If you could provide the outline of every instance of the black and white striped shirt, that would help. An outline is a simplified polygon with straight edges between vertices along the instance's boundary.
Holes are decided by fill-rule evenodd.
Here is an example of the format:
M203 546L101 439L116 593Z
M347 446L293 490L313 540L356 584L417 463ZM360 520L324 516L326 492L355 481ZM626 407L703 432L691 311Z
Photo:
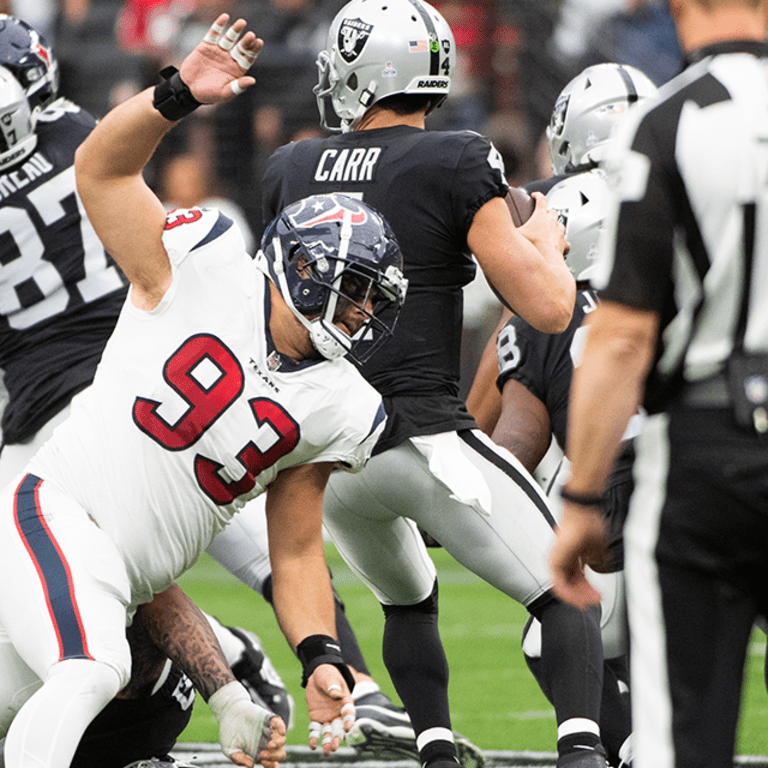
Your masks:
M752 277L744 345L748 352L768 353L768 43L743 41L716 44L701 50L684 72L661 89L657 99L649 100L622 128L606 167L617 195L601 252L604 256L602 274L595 282L604 300L659 313L661 330L655 364L647 383L645 406L651 412L663 409L684 383L705 380L721 372L733 347L748 254L753 253Z

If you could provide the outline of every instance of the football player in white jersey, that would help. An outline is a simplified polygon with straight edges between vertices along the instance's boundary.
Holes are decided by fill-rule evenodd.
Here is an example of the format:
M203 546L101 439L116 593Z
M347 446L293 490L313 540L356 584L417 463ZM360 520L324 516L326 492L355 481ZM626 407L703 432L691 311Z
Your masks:
M91 383L104 347L116 323L129 287L93 230L75 191L74 152L97 123L90 114L58 93L58 63L53 51L35 29L20 19L0 13L0 129L6 145L0 150L0 247L0 410L3 414L0 453L0 489L16 476L69 414L71 398ZM289 726L292 721L293 700L254 633L244 629L227 627L208 617L232 668L257 703L266 705ZM254 500L253 508L222 532L208 550L216 560L271 603L271 577L263 503ZM340 600L336 594L337 635L356 682L353 694L357 707L382 706L388 716L399 717L398 709L380 690L370 674ZM162 731L156 718L154 732ZM115 747L117 735L109 743Z
M388 336L405 293L398 247L385 222L370 208L342 196L328 195L298 202L278 216L255 263L244 251L242 239L230 221L216 211L177 211L168 215L142 178L142 170L165 133L197 105L226 102L255 81L245 76L262 44L240 19L227 29L228 16L223 13L177 72L164 71L164 83L131 99L108 114L76 152L78 190L97 234L132 283L129 295L91 387L73 400L71 416L0 497L0 579L16 587L0 595L0 626L24 662L45 682L12 723L4 748L7 768L35 765L66 768L85 727L128 680L131 663L124 631L137 606L171 585L246 501L266 491L275 607L284 633L301 661L312 728L309 745L333 752L354 718L349 672L335 643L333 601L321 534L323 488L334 468L361 469L384 424L382 400L344 356L355 355L359 342ZM239 683L230 683L211 697L209 704L222 723L222 746L234 763L274 765L284 744L284 726L265 709L249 719L231 716L249 696Z

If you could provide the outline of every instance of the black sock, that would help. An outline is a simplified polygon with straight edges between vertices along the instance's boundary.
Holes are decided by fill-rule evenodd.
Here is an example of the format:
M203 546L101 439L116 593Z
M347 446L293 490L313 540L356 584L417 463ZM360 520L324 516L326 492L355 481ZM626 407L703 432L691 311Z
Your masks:
M431 596L419 604L408 606L383 606L386 617L383 642L383 658L395 688L409 716L417 736L428 728L439 727L451 730L451 725L448 701L448 666L438 629L437 602L437 582Z
M599 723L603 681L602 639L596 611L584 611L558 601L551 601L537 614L542 626L541 674L544 681L543 687L548 693L554 706L558 725L571 718L585 718Z
M346 616L342 603L334 595L336 628L337 636L345 662L359 672L366 675L370 676L370 673L365 662L354 632Z
M604 680L600 721L601 740L612 766L620 763L619 750L631 733L631 719L629 693L621 688L619 683L627 680L626 657L615 658L604 662Z

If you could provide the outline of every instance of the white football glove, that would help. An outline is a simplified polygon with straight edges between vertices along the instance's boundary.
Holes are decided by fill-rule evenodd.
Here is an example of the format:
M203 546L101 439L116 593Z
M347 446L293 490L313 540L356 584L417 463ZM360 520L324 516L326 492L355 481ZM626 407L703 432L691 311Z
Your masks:
M220 726L220 743L223 751L228 757L240 750L257 762L261 750L266 748L271 736L270 720L275 714L253 703L247 691L239 681L233 681L218 690L210 697L208 704Z

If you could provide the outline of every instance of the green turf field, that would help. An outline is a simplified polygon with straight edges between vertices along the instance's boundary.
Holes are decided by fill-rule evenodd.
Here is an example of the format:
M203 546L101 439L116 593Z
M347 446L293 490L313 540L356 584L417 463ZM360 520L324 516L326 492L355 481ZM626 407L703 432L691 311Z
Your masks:
M438 567L440 586L440 629L450 666L450 691L453 726L484 749L555 751L555 714L526 667L518 641L527 616L523 608L473 576L442 550L430 550ZM308 721L300 683L300 668L278 628L270 606L206 556L178 582L198 605L225 623L243 626L257 633L296 702L296 723L288 738L288 744L305 745ZM351 574L332 547L328 548L328 561L371 672L384 691L397 700L381 659L382 610L370 592ZM765 636L756 631L750 650L737 754L768 755L768 702L763 675L765 659ZM218 742L218 728L206 705L198 698L190 724L179 741Z

